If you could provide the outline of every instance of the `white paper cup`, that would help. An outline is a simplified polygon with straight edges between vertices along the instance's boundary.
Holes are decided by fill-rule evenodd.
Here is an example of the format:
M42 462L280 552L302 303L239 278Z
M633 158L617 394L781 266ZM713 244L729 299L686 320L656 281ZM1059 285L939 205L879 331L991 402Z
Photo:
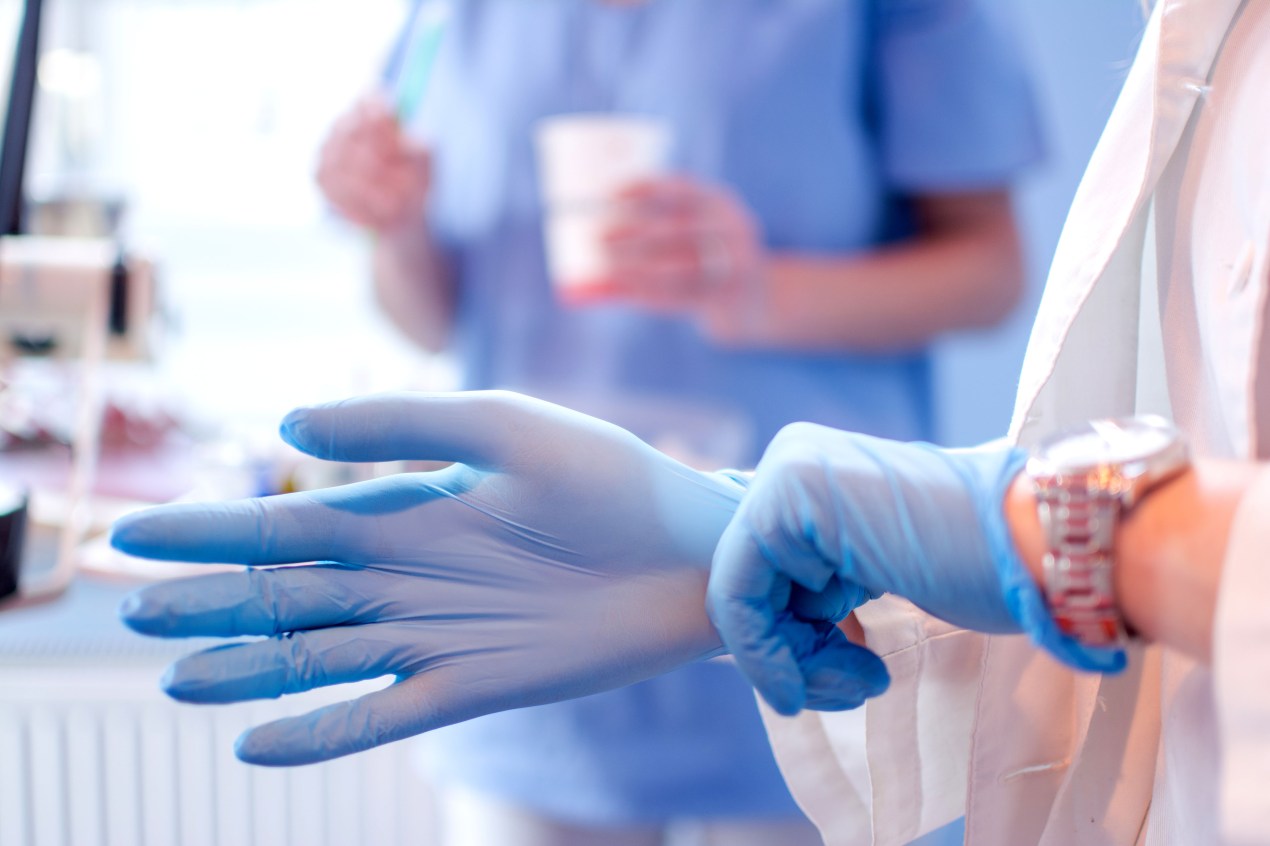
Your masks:
M613 198L617 191L635 181L659 175L665 170L670 140L669 128L659 120L640 116L600 114L577 114L549 118L540 122L536 132L540 185L544 209L544 231L549 271L561 297L574 301L603 294L607 269L601 236L613 221Z

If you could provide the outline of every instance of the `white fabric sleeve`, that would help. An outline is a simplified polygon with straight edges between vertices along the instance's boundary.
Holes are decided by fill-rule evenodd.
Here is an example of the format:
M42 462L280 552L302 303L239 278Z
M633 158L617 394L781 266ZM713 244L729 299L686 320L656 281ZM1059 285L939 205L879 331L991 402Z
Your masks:
M886 694L870 701L861 712L824 713L806 712L793 719L783 719L764 708L764 717L780 767L796 800L822 833L827 846L843 846L872 843L876 846L901 846L964 815L970 744L986 638L937 620L906 601L889 595L855 610L869 647L885 658L892 682Z
M1223 842L1232 846L1265 844L1270 827L1270 804L1265 793L1270 782L1270 558L1270 471L1263 471L1241 501L1229 538L1215 618L1213 654L1222 766L1220 805Z

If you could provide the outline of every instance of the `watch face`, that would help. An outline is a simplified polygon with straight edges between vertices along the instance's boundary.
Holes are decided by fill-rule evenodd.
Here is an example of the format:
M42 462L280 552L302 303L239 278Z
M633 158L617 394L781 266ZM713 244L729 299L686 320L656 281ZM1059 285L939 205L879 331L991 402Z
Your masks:
M1044 441L1036 453L1039 457L1059 468L1071 469L1110 464L1127 464L1145 459L1164 451L1178 440L1179 435L1173 427L1161 418L1141 418L1098 419Z

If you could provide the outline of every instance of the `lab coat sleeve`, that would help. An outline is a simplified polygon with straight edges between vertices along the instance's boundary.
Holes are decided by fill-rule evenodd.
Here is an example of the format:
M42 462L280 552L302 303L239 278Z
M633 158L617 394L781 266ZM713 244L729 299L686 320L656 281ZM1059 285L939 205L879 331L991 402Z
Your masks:
M1263 845L1270 827L1270 805L1265 794L1270 781L1270 562L1265 551L1270 548L1270 471L1263 471L1240 505L1229 539L1215 619L1214 638L1214 668L1222 763L1221 806L1223 841L1230 846Z
M983 635L962 630L927 615L908 602L888 595L856 610L869 646L884 657L892 677L890 689L859 712L828 713L806 712L793 719L782 719L764 708L764 716L780 766L797 801L824 836L826 846L871 843L881 846L901 846L964 815L971 736L986 640Z

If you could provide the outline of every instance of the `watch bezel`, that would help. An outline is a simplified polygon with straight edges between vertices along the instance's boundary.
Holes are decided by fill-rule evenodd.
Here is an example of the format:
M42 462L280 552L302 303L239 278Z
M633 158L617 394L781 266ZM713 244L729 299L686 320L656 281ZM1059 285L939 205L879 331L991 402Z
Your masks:
M1162 416L1149 416L1109 418L1105 421L1132 433L1136 430L1164 436L1163 446L1125 461L1101 460L1080 461L1054 458L1055 448L1078 436L1084 436L1096 429L1091 422L1057 432L1040 441L1029 458L1026 470L1040 494L1057 485L1072 486L1083 477L1088 490L1101 492L1115 497L1124 509L1134 508L1143 493L1187 469L1190 464L1189 448L1180 431Z

